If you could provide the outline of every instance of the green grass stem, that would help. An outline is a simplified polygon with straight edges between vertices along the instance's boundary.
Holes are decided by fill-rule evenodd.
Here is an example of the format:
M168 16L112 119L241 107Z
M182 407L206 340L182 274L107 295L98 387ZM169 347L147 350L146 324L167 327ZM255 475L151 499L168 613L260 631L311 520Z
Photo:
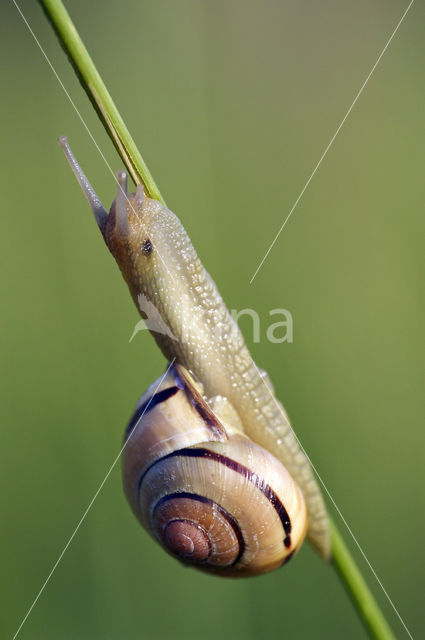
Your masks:
M149 196L165 203L159 190L96 68L75 27L61 0L39 0L74 68L85 90L101 119L106 130L135 183L143 183ZM373 595L366 583L354 559L343 540L335 523L331 522L332 532L332 563L347 591L358 614L372 638L376 640L396 640Z

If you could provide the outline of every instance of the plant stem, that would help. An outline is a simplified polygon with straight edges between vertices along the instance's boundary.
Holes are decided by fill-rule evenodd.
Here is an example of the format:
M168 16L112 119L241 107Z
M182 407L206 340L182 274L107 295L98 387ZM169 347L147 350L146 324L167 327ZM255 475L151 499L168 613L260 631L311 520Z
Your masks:
M106 130L123 161L135 184L142 183L148 196L166 204L151 174L115 105L104 83L61 0L39 0L71 63L83 87L96 110Z
M330 520L332 539L332 553L333 565L345 587L351 599L371 637L377 640L396 640L374 597L366 583L354 559L346 545L334 522Z
M86 92L100 117L119 154L136 184L142 182L149 196L165 204L158 188L102 80L61 0L39 0L45 11ZM342 538L335 524L331 521L333 565L340 577L360 617L372 638L376 640L394 640L394 637L379 607Z

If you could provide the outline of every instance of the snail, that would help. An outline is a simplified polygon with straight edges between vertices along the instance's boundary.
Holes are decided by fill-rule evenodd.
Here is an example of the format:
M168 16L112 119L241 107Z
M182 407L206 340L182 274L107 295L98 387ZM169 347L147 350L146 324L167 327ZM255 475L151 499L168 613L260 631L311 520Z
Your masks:
M282 565L299 549L305 535L323 557L329 560L331 551L330 530L325 504L307 457L301 448L284 409L276 397L269 376L254 363L236 322L231 316L212 279L202 265L180 220L161 203L146 196L142 184L137 184L135 194L127 194L127 175L123 170L117 173L117 195L108 214L74 157L65 136L59 142L89 203L106 244L117 262L135 303L143 318L152 307L160 322L148 327L169 363L166 374L150 387L141 398L127 430L123 454L124 488L132 510L145 528L173 555L185 563L223 575L257 575Z

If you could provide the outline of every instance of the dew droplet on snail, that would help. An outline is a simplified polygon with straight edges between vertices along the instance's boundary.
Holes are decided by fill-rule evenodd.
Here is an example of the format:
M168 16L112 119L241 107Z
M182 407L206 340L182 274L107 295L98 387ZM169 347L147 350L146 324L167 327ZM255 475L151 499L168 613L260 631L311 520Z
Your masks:
M144 195L144 186L138 183L135 194L127 194L127 175L122 171L117 174L117 195L108 214L71 152L66 137L58 139L89 203L106 244L117 262L139 312L145 317L147 305L155 310L158 322L147 326L170 365L142 396L126 430L123 454L123 479L126 496L135 515L146 530L172 555L186 564L224 576L245 576L261 574L283 565L299 550L305 535L325 560L330 558L330 532L325 503L308 460L293 431L284 408L276 398L269 378L253 361L237 324L230 314L213 281L202 265L185 230L176 216L159 202Z

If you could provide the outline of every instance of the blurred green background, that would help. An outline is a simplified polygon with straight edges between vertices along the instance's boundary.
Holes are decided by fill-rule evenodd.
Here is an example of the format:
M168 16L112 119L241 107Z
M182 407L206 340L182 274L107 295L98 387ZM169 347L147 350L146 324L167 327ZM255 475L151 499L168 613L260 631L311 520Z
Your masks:
M249 280L406 7L408 0L247 2L167 1L156 2L67 0L66 5L170 206L179 216L230 307L257 309L262 323L261 344L251 344L249 318L240 321L258 363L268 370L300 439L414 637L423 625L424 550L423 469L424 362L423 358L424 126L424 4L415 3L319 170L252 285ZM1 274L1 568L2 638L13 635L119 451L123 430L139 394L164 370L165 362L147 331L128 342L138 316L116 266L105 246L55 138L64 133L107 208L115 195L114 181L11 1L1 3ZM306 545L295 561L280 571L255 579L228 582L185 569L165 554L136 523L123 497L119 464L114 469L19 635L23 638L142 639L169 638L366 638L365 633L332 569ZM114 171L122 166L37 3L21 0L22 9ZM265 340L270 308L288 308L294 317L294 344L273 345ZM408 637L341 523L344 534L398 638Z

